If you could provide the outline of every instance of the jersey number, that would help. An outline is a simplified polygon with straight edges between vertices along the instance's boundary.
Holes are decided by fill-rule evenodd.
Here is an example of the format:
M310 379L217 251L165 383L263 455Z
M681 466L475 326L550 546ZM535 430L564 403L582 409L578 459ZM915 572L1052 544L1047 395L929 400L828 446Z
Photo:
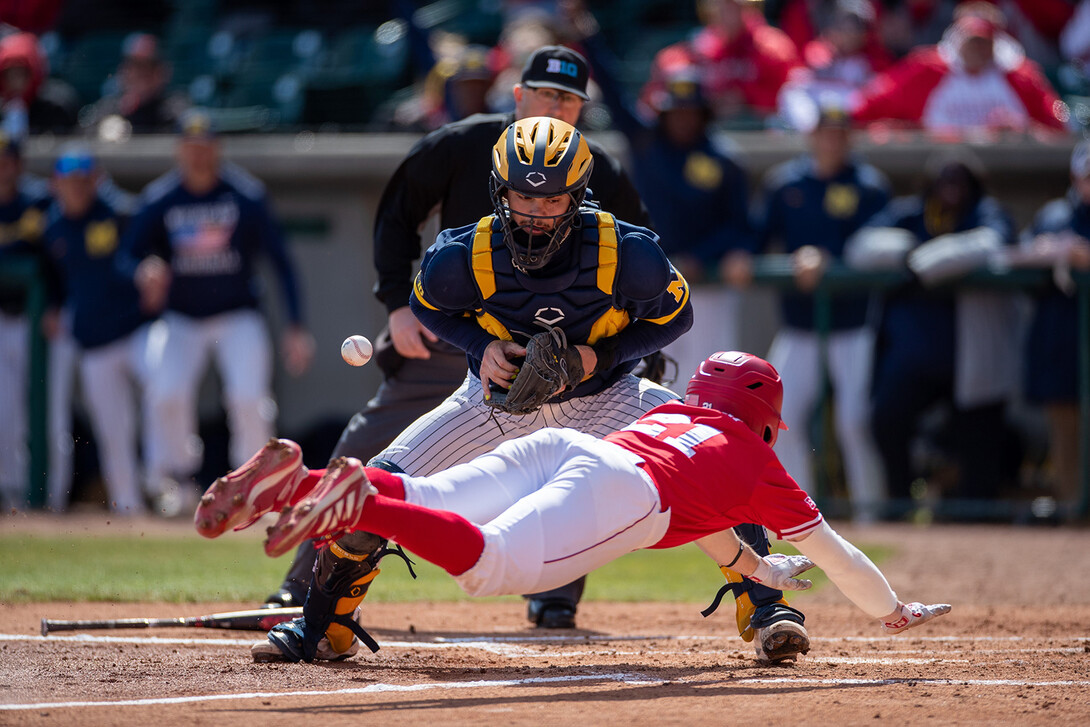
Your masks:
M628 431L636 431L644 433L670 445L690 458L695 455L695 447L713 437L723 433L719 430L705 424L693 424L688 416L677 414L662 414L642 419L624 429Z

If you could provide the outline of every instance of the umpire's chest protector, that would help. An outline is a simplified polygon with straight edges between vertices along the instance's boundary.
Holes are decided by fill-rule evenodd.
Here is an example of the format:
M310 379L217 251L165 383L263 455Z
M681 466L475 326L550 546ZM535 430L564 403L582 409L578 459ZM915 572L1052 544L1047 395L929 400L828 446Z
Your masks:
M592 344L623 329L630 321L629 313L614 306L614 289L618 267L618 235L616 223L612 215L602 212L582 212L582 228L572 230L565 245L578 245L578 252L569 269L544 277L530 276L515 269L494 217L483 218L478 224L471 243L471 268L480 297L480 308L473 312L480 326L498 338L523 342L546 325L562 328L571 343Z

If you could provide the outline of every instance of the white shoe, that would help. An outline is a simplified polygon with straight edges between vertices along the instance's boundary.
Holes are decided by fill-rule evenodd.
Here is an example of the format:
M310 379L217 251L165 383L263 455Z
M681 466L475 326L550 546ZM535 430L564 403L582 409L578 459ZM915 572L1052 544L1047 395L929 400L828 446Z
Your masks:
M288 657L274 644L267 639L251 646L251 653L254 663L290 662L295 661ZM360 641L355 637L347 650L339 653L333 650L327 638L323 637L318 644L314 659L333 661L349 659L359 651Z

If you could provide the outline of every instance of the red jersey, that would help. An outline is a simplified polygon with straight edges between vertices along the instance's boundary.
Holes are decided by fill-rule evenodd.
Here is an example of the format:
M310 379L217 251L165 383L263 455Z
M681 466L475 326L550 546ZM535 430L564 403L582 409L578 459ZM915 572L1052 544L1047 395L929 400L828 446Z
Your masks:
M675 402L656 407L631 425L603 438L638 455L644 460L642 466L656 484L664 507L671 510L670 528L654 548L675 547L743 523L754 523L766 526L781 538L796 538L816 528L822 521L822 515L812 500L783 468L771 448L739 420L721 412Z

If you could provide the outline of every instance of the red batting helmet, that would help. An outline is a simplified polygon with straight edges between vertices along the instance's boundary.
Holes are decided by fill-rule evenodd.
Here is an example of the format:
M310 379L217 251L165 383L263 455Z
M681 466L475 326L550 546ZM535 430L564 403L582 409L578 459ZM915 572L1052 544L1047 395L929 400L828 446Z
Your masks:
M684 403L714 409L736 416L770 445L774 445L780 429L787 429L781 418L783 391L781 379L774 367L766 361L752 354L735 351L715 353L703 361L691 378L686 389Z

